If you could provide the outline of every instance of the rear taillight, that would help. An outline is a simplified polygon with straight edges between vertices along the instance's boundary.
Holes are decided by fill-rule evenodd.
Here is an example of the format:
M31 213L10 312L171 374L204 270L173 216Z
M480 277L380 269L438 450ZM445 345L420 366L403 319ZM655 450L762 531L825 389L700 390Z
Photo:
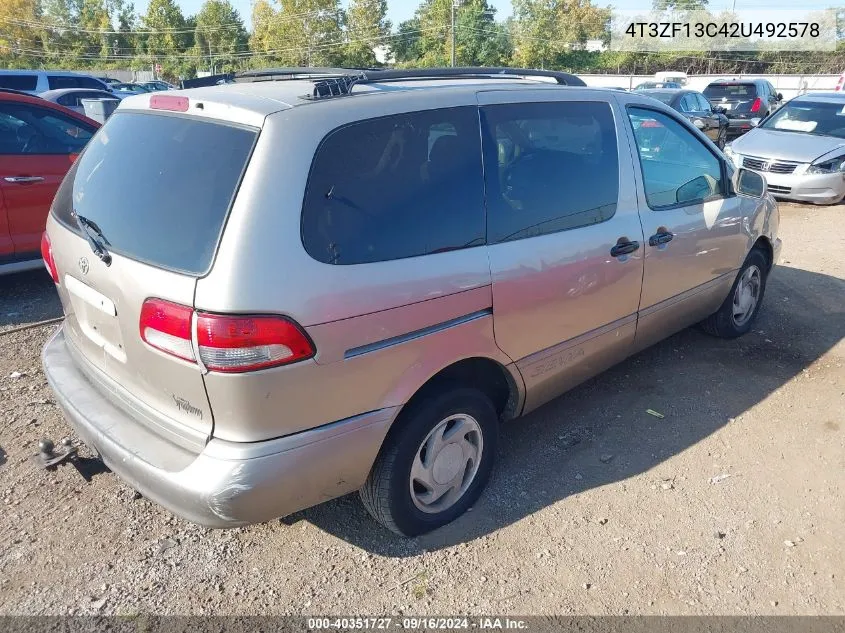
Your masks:
M244 316L196 313L189 307L157 299L149 299L143 303L140 320L140 337L149 345L164 352L192 362L196 362L192 339L195 320L197 346L201 363L210 371L229 373L245 372L288 364L313 357L315 350L310 340L297 324L283 317L275 316Z
M243 372L296 362L313 356L314 350L309 340L296 324L282 317L268 316L229 316L198 313L197 322L197 341L201 360L208 370L223 372Z
M46 268L55 284L59 284L59 278L58 273L53 256L51 244L49 237L46 231L42 233L41 246L41 254Z
M754 102L753 102L750 110L753 114L759 111L761 107L762 103L761 99L758 97L759 98L755 98Z
M196 361L192 343L192 322L193 310L189 307L157 299L148 299L143 303L140 319L140 337L149 345L164 352L189 361Z

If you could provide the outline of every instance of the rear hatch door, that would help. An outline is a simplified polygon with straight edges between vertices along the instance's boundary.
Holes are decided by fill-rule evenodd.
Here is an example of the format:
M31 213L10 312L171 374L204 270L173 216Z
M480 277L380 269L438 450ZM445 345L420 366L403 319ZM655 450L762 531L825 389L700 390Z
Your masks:
M48 229L59 277L59 291L66 317L65 328L77 364L88 372L96 386L127 402L143 423L178 444L195 449L206 442L212 431L213 421L200 367L192 359L184 360L156 349L141 339L140 322L143 305L152 298L183 306L189 322L197 278L209 270L225 221L258 134L257 129L173 114L137 111L117 112L107 121L72 168L56 196ZM106 250L112 261L102 262L79 223L82 217L92 240ZM183 355L189 358L194 354L189 340L181 343Z
M714 84L705 88L704 93L712 106L721 106L727 110L726 114L730 118L750 114L753 102L758 96L755 84L746 82L734 82L730 83Z

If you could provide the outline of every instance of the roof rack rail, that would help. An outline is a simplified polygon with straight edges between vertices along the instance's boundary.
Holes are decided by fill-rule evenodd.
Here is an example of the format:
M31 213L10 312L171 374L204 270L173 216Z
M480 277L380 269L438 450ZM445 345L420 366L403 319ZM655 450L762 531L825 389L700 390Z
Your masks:
M504 78L545 77L554 79L559 85L578 86L586 86L585 82L575 75L558 71L502 67L447 67L443 68L428 68L377 70L367 71L366 76L358 81L364 83L387 81L395 81L409 79L456 78L455 79L489 78L494 76Z
M307 79L338 78L353 75L358 75L371 69L359 68L327 67L282 67L244 71L234 74L235 83L248 82Z

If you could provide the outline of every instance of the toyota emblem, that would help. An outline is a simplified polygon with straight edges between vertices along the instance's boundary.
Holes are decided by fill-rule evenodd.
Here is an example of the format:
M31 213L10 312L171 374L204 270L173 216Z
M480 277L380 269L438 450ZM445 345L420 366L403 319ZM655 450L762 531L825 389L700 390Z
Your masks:
M87 258L83 256L79 258L78 262L78 266L80 271L83 275L87 275L89 268L89 262Z

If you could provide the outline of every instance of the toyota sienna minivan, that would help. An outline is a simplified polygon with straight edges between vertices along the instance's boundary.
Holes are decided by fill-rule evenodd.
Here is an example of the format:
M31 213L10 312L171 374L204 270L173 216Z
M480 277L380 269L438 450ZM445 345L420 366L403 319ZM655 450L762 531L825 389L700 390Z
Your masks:
M778 211L759 173L733 168L708 138L668 106L634 93L587 88L579 78L561 73L484 69L364 72L291 70L249 72L227 85L131 97L123 101L73 166L54 200L42 249L63 305L65 321L43 350L44 373L78 436L126 483L180 516L207 526L224 527L263 522L356 490L377 521L403 536L423 533L455 519L476 501L492 473L500 423L524 415L606 368L696 322L714 335L732 339L749 331L761 306L768 276L779 254Z

